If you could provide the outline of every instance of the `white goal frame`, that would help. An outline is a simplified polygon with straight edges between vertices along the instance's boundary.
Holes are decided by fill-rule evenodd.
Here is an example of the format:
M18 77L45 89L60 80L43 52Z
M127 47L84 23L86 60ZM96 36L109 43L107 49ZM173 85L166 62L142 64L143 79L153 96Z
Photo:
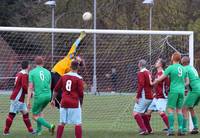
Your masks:
M0 27L0 31L15 32L37 32L56 33L80 33L81 31L85 31L87 35L88 34L128 34L147 35L176 35L189 36L189 49L190 65L193 66L194 64L194 32L192 31L164 31L146 30L112 30L94 29L64 29L58 28L60 29L54 28L41 28L23 27ZM97 37L94 37L94 48L93 55L94 53L94 57L93 80L93 92L95 93L97 92L97 88L96 71L96 42L95 38ZM193 129L192 121L191 120L191 115L190 117L189 130ZM53 47L52 49L52 54L53 52Z
M189 36L189 49L190 65L193 66L194 64L194 32L192 31L163 31L145 30L112 30L94 29L64 29L58 28L60 29L54 28L41 28L23 27L0 27L0 31L4 31L13 32L11 31L18 32L37 32L56 33L81 33L79 32L84 31L88 34L129 34L148 35L176 35ZM95 94L97 92L96 81L96 43L94 43L94 70L93 85L94 89L93 90Z

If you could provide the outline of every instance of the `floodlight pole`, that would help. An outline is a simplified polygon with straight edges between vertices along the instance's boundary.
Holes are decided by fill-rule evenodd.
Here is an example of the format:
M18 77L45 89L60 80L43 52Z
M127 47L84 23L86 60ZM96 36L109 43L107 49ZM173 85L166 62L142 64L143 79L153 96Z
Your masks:
M143 4L147 4L149 7L149 30L152 30L152 13L154 2L154 0L144 0L143 3ZM152 60L151 56L152 54L152 36L150 33L149 38L149 56L150 70L152 68L151 64Z
M94 63L93 68L93 82L92 91L95 95L97 92L97 83L96 68L96 33L94 33L93 38L93 45L94 51L93 52L94 56L93 59L94 57L93 61L94 59L93 65ZM93 29L96 30L96 10L97 4L96 0L94 0L93 3L94 4L93 9L94 7L93 11L94 15L92 16L94 16L93 23Z
M54 32L52 32L52 54L51 63L51 67L53 67L54 63ZM52 29L56 28L55 27L55 6L56 5L52 6Z
M51 16L52 16L51 21L51 26L53 30L55 27L55 11L56 1L54 0L50 0L46 2L43 4L50 6L51 8L51 13L52 11ZM54 63L54 33L52 30L51 35L51 49L52 47L51 56L51 67L53 67Z
M149 52L150 60L149 58L150 62L150 69L152 68L151 65L152 65L151 61L152 63L152 57L151 59L152 51L152 36L150 33L149 38ZM149 30L152 30L152 16L153 4L148 5L150 6L149 17Z

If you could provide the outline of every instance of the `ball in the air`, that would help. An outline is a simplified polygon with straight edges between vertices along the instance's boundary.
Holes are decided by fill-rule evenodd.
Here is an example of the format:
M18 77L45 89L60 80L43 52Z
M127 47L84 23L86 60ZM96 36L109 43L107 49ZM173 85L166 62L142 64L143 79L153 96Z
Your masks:
M82 17L84 21L88 21L92 19L92 14L89 12L85 12L82 16Z

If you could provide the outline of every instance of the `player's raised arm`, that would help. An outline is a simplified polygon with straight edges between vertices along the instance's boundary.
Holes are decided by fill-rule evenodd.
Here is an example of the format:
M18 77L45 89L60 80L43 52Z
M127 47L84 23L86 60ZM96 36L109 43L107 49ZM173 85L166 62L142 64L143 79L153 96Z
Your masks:
M66 56L55 64L53 68L52 67L52 72L57 73L61 76L62 76L66 73L70 71L70 65L72 61L76 55L76 50L82 39L86 36L85 32L81 32L80 36L77 39L74 43ZM52 81L54 79L53 77Z
M80 43L86 35L87 34L83 31L84 32L81 32L79 36L73 44L70 50L67 55L68 57L69 55L71 59L72 57L73 59L74 55L72 55L76 53L76 50Z

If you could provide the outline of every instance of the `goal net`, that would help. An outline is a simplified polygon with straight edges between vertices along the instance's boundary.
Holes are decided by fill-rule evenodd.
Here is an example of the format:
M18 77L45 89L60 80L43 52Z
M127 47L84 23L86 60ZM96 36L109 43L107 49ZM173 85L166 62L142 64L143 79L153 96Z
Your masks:
M84 68L80 70L80 73L83 77L87 85L86 94L83 117L86 128L96 129L131 130L137 131L135 123L131 117L132 107L134 102L133 97L136 89L138 65L138 62L141 58L147 60L148 65L148 69L153 70L153 66L156 60L160 57L166 59L169 65L171 54L178 50L183 55L189 55L193 64L193 32L183 31L143 31L121 30L86 30L86 37L80 44L76 53L83 58L85 62ZM59 29L37 28L22 28L0 27L0 93L3 94L8 93L12 90L16 73L20 70L20 62L25 59L30 61L34 68L33 59L39 54L45 58L45 67L50 70L54 64L65 56L73 43L79 35L82 30L80 29ZM159 131L161 123L159 117L155 117L152 122L153 127ZM4 105L6 107L2 109L3 118L8 110L8 105ZM5 100L9 101L8 97L5 96ZM97 96L91 95L94 93L99 95ZM10 102L1 103L1 105ZM47 112L56 112L50 110Z

